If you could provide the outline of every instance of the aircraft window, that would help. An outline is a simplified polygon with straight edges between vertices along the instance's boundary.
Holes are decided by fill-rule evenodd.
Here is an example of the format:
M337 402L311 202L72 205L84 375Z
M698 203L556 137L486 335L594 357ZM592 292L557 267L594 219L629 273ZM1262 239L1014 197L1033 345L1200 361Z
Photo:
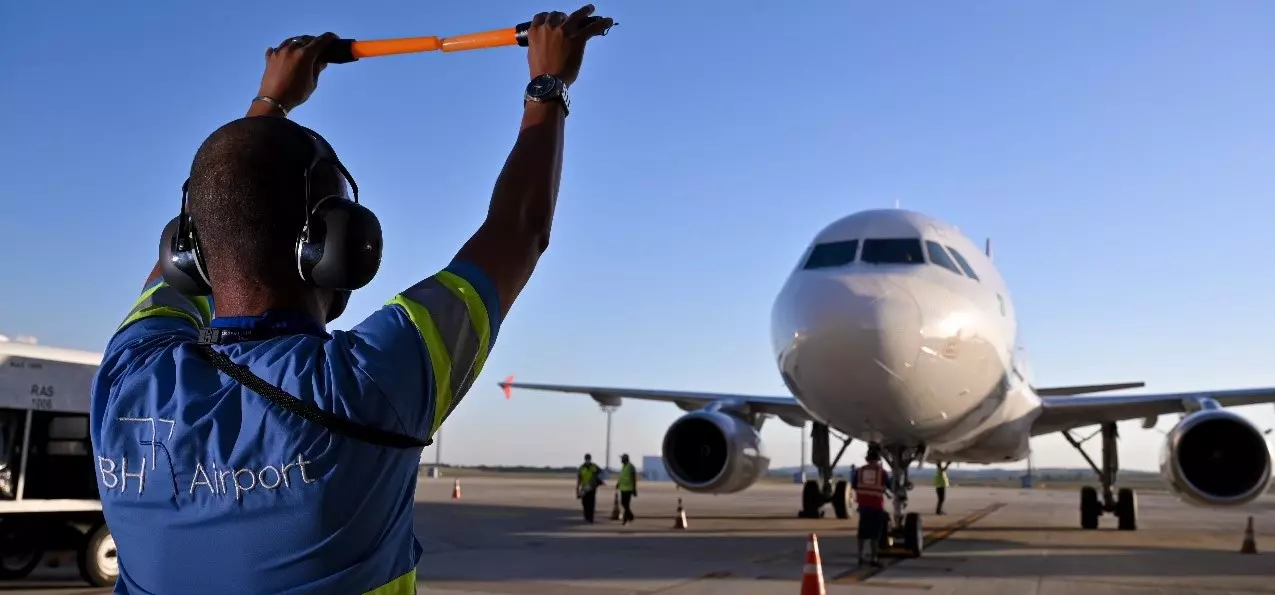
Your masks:
M971 278L975 280L979 280L979 278L967 261L958 251L948 246L948 249L959 265L962 270Z
M884 264L924 264L925 260L920 239L869 239L864 241L863 252L860 260L865 263Z
M941 245L933 241L926 241L926 246L929 260L933 263L949 270L958 275L962 275L960 270Z
M812 269L836 267L852 263L854 261L858 246L858 239L816 245L802 269Z

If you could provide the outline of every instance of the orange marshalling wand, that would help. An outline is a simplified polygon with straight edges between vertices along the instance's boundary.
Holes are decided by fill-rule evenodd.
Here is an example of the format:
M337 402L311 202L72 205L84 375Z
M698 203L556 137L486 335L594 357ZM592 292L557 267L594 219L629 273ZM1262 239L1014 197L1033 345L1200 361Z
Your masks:
M513 27L448 37L431 36L374 40L338 39L331 43L325 50L320 60L327 63L347 63L364 58L409 53L436 51L450 52L517 45L525 48L528 43L528 32L532 22L525 22ZM604 17L591 16L586 19L582 26L587 26Z

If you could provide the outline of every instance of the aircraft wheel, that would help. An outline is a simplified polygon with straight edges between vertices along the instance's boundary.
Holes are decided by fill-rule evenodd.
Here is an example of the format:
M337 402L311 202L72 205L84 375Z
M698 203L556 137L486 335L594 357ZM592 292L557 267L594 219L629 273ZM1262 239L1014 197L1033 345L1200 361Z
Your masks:
M1137 529L1137 500L1136 493L1131 489L1127 488L1123 488L1118 491L1116 507L1116 515L1118 519L1118 530L1132 531Z
M813 480L809 480L804 483L802 494L802 508L798 515L800 518L820 518L824 512L821 509L824 502L824 497L818 481Z
M1081 503L1080 507L1081 519L1081 528L1090 530L1098 528L1099 517L1101 514L1101 507L1096 489L1091 486L1086 486L1081 488Z
M835 483L833 496L831 504L837 519L848 519L850 516L850 491L848 488L848 482L841 480Z
M105 587L114 585L119 574L118 555L114 540L107 526L103 523L99 523L88 534L82 548L78 553L78 564L81 577L95 587Z
M25 578L37 567L43 556L44 551L42 546L37 542L38 537L35 530L24 523L11 521L0 524L0 580L13 580Z
M918 558L922 555L924 544L924 538L922 521L919 513L906 513L902 538L903 544L903 549L907 552L910 557Z

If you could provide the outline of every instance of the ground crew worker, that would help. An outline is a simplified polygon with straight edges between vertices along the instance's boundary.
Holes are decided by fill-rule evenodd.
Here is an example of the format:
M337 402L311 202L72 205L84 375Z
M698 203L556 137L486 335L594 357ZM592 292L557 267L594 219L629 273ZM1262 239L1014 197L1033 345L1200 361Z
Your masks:
M943 507L945 500L946 490L949 485L949 478L947 472L948 464L938 463L936 466L936 472L934 478L934 484L937 498L936 515L943 515L947 514L943 511Z
M621 454L621 464L622 464L617 482L617 486L620 496L621 504L623 508L623 520L622 524L626 525L636 519L631 509L631 499L637 496L637 476L635 468L631 463L628 454Z
M342 313L351 291L369 283L381 261L380 226L371 211L357 204L358 189L323 138L285 118L312 94L323 66L316 58L338 35L293 38L265 51L265 73L247 116L218 128L199 146L183 191L183 212L164 231L159 258L135 304L106 347L92 386L90 424L102 510L118 549L119 576L114 593L203 594L362 593L413 594L422 549L413 532L414 494L421 451L478 376L504 319L547 245L559 185L567 105L562 90L576 79L586 42L611 23L610 18L582 27L591 5L572 13L540 13L529 31L530 82L511 81L509 95L525 102L519 134L495 185L486 219L445 268L403 291L347 331L327 332L325 325Z
M875 567L881 567L878 557L881 541L888 527L889 519L884 507L885 496L889 482L889 473L881 467L879 450L874 447L869 449L866 458L866 464L856 470L854 486L859 518L857 539L859 547L858 560L860 565L868 564Z
M601 469L591 460L591 454L585 453L583 462L578 469L576 490L577 498L581 500L585 522L593 523L596 503L597 488L604 484Z

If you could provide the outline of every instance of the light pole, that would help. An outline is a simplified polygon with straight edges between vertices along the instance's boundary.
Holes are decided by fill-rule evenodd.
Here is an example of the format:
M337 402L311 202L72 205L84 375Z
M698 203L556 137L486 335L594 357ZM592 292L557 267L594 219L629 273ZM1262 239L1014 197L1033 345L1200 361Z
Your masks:
M441 470L441 427L435 434L434 440L435 452L435 467Z
M610 472L612 437L612 416L617 407L613 405L600 405L601 409L605 412L607 417L606 431L605 465L604 470Z

